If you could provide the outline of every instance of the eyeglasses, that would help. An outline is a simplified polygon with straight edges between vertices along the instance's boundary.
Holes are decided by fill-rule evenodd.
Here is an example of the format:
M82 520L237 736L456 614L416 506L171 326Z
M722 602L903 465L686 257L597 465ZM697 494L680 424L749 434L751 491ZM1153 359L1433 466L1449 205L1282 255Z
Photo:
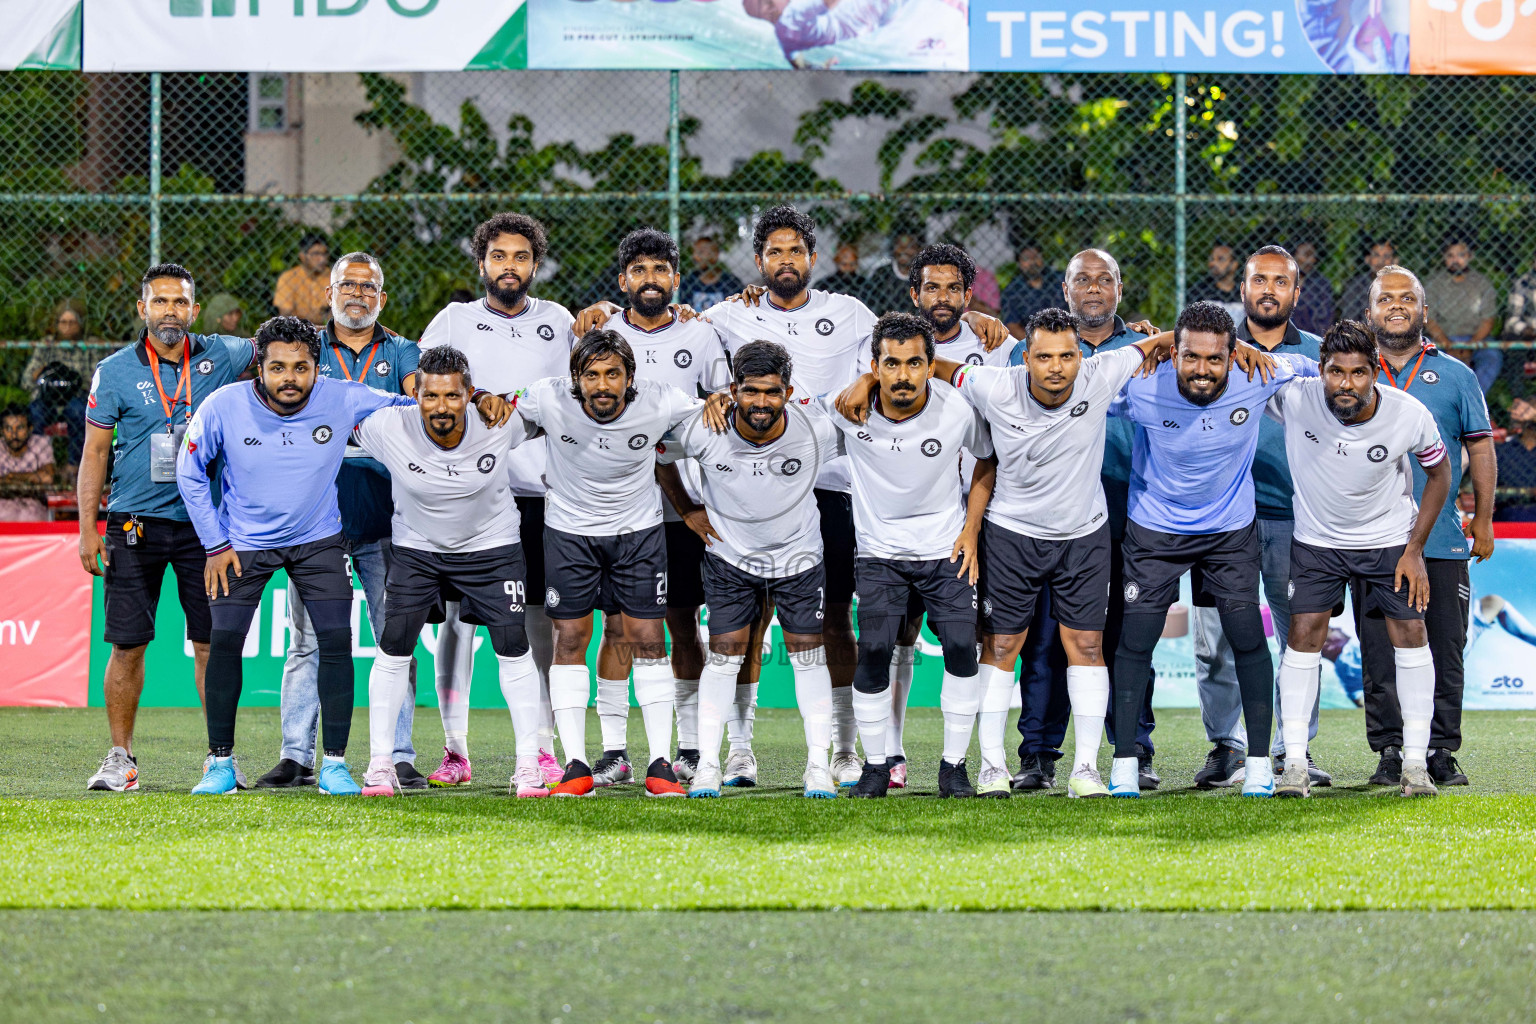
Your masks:
M342 281L335 286L337 291L345 295L360 295L368 297L376 296L379 291L379 287L370 282L362 282Z

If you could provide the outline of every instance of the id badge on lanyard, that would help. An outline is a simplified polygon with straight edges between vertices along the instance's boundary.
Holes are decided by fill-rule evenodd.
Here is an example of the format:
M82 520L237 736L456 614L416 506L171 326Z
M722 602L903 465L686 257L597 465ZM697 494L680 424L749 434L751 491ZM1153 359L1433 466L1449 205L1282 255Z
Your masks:
M190 341L185 341L181 371L171 397L167 400L159 375L159 359L153 345L146 339L146 349L152 375L166 418L165 431L156 430L150 437L150 478L152 483L174 483L176 479L176 456L186 432L191 413ZM187 391L186 400L187 408L186 417L179 423L175 422L174 412L181 399L181 393L184 383Z

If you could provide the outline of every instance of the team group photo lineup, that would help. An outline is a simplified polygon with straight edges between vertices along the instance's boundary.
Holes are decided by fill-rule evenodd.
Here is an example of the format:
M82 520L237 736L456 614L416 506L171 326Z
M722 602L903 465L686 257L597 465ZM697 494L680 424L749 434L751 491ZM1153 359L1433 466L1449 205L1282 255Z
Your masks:
M1295 251L1274 243L1226 255L1234 290L1189 302L1171 325L1125 321L1115 252L1091 247L1071 255L1045 302L1018 321L974 309L978 264L959 244L911 238L906 279L879 300L811 286L819 256L816 220L789 204L757 212L749 236L758 279L704 305L683 289L676 238L649 226L611 240L624 301L571 310L534 294L560 240L523 212L496 213L464 240L484 295L460 294L413 340L388 329L387 267L367 251L321 255L317 314L271 316L253 331L199 334L198 267L159 262L142 274L139 339L93 367L79 455L80 565L103 580L107 752L85 787L129 792L170 766L138 761L133 740L149 645L180 640L155 633L159 601L179 601L208 738L195 795L314 786L325 795L395 796L431 787L502 786L471 773L470 686L477 643L488 641L516 741L511 798L578 797L634 785L650 797L737 798L760 786L753 736L759 682L777 625L804 734L803 796L913 799L904 731L917 662L941 659L942 744L936 755L938 798L993 798L1050 790L1071 798L1140 797L1157 790L1153 652L1176 611L1195 635L1198 694L1209 749L1196 775L1170 783L1255 797L1307 797L1332 779L1308 750L1319 729L1320 670L1339 655L1330 619L1351 612L1368 686L1362 755L1378 758L1370 783L1422 798L1470 782L1460 766L1464 652L1473 615L1468 563L1494 554L1495 436L1477 371L1443 346L1419 271L1382 258L1342 313L1304 331L1295 321L1307 274ZM280 570L289 582L279 750L239 727L244 656L264 591ZM354 576L376 646L366 687L368 758L348 760L354 703ZM445 749L434 768L415 749L418 688L435 687ZM631 696L643 729L643 750L628 742ZM415 653L425 628L435 637L430 666ZM388 521L377 538L355 528L367 516Z

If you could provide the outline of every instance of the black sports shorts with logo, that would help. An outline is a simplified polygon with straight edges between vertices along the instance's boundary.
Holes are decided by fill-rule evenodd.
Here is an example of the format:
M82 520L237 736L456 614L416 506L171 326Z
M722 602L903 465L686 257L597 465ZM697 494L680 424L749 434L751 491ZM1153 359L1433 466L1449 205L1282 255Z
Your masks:
M1088 535L1067 540L1045 540L1023 535L984 519L982 531L979 586L983 633L1008 636L1025 631L1032 623L1041 590L1050 587L1054 618L1068 629L1103 632L1107 620L1111 567L1110 533L1108 523Z
M126 649L148 644L155 637L155 619L166 568L174 572L179 600L185 616L187 640L197 643L209 643L212 625L210 609L204 583L205 550L191 523L161 518L108 513L104 541L107 558L103 568L104 620L103 640Z
M1424 614L1409 603L1407 586L1395 590L1395 569L1405 550L1405 546L1357 550L1324 549L1293 539L1291 548L1290 577L1288 589L1291 615L1332 611L1343 599L1346 583L1362 590L1362 607L1366 613L1377 612L1386 618L1402 620L1423 620Z
M1252 522L1238 530L1196 535L1173 534L1149 529L1132 521L1128 523L1123 544L1125 614L1164 613L1178 597L1179 580L1186 571L1198 570L1201 595L1208 599L1258 603L1261 560L1256 524Z
M825 576L822 562L795 575L775 578L758 576L744 571L712 553L705 552L703 564L703 587L709 614L709 632L716 635L731 633L754 624L761 615L765 600L773 601L780 626L786 633L819 634L823 629L825 609Z
M902 620L910 613L912 592L920 596L930 629L941 639L969 637L969 642L975 643L977 626L977 590L967 579L957 576L960 563L946 558L929 560L908 560L860 558L856 562L858 603L857 614L860 644L875 647L895 646Z
M242 574L237 577L232 570L228 573L229 593L227 598L220 592L214 601L237 606L258 606L267 583L277 570L283 569L305 605L322 601L353 601L353 590L350 557L344 536L339 533L330 537L302 544L261 551L236 551L242 565Z
M632 618L664 618L668 594L667 553L662 524L634 533L592 537L565 533L546 525L544 532L545 580L545 609L549 618L579 619L608 604Z
M525 563L520 543L489 549L460 552L435 552L396 545L392 547L392 557L387 576L387 615L392 618L420 617L423 622L431 620L445 602L460 602L460 620L471 625L524 627L526 598Z

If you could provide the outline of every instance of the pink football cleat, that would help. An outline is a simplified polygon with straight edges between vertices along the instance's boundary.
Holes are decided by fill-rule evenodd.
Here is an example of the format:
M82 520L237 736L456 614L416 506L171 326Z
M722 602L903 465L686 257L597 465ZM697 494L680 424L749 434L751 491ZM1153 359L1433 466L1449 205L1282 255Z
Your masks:
M551 752L541 748L538 755L538 765L541 771L546 786L553 787L560 783L564 775L563 767Z
M517 798L545 798L551 795L550 789L546 786L543 771L536 757L523 757L518 759L515 775L511 779L511 791Z
M445 755L439 768L428 777L429 784L434 787L449 787L471 784L471 765L468 759L445 748Z

